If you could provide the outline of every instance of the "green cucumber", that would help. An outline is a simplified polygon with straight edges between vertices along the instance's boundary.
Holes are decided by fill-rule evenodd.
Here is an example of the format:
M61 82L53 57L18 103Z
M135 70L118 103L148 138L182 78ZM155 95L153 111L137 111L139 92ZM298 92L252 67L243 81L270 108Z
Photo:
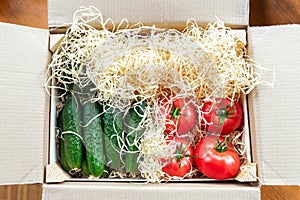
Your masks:
M126 144L128 152L126 152L125 157L125 168L126 172L133 173L139 172L138 171L138 167L137 160L139 153L136 151L138 151L138 147L136 143L136 139L137 140L141 137L145 130L146 129L142 127L138 128L140 124L143 120L144 111L146 107L146 103L144 102L135 102L126 117L126 131L127 135Z
M89 171L91 175L95 177L99 177L102 175L104 168L105 159L104 158L103 137L103 133L100 116L99 116L94 119L93 118L98 115L101 111L100 106L98 103L94 103L88 102L84 104L83 111L83 124L88 126L84 127L84 139L86 150L86 157Z
M123 113L121 113L119 109L113 109L115 108L109 106L105 106L105 112L103 115L103 127L104 131L105 149L106 154L108 161L110 167L116 169L120 169L122 165L122 162L120 156L120 146L119 146L117 137L122 137L123 127Z
M64 171L65 170L68 174L71 170L71 168L68 164L66 159L65 148L65 144L64 140L60 139L59 138L59 143L60 155L60 159L61 165Z
M137 161L139 153L138 152L137 153L138 149L136 145L133 145L127 144L128 152L126 152L125 157L125 171L131 173L136 173L138 172L138 168ZM129 142L130 143L134 142L135 138L131 136L128 136L127 139Z
M90 173L88 167L87 161L85 158L82 163L82 172L84 177L89 177L90 175Z
M62 140L59 136L58 140L59 144L58 143L59 154L60 162L63 169L64 170L69 173L71 169L66 160L65 153L64 140ZM61 134L63 127L63 123L62 112L60 112L58 113L57 122L57 128L59 129L59 133Z
M77 100L75 96L71 95L72 96L69 96L65 103L62 113L63 123L63 133L62 138L64 142L64 149L66 162L72 170L76 172L77 171L81 168L82 161L83 147L80 136L81 134L80 120L81 116L81 111L80 113L81 106ZM74 133L68 133L69 131Z

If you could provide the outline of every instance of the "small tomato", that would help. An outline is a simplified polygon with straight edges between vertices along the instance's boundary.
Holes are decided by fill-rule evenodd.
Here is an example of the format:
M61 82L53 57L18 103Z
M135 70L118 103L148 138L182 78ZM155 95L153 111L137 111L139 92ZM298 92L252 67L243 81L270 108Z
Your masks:
M194 151L192 146L186 139L177 137L171 137L170 140L168 139L167 143L171 142L175 142L176 144L176 149L173 156L167 159L162 160L164 164L162 168L162 171L166 173L170 176L183 177L189 173L192 169L193 164L194 160Z
M202 108L203 116L207 123L206 124L206 130L210 132L218 133L224 135L230 134L232 132L239 128L242 122L243 117L243 113L241 105L237 102L235 100L231 106L231 100L226 98L216 98L216 103L210 102L205 102Z
M240 161L238 153L233 149L233 145L228 143L227 139L222 141L213 136L207 136L198 142L195 152L195 162L198 169L205 175L210 178L220 180L231 178L235 176L238 172L240 167Z
M197 118L197 113L196 108L192 102L188 99L187 98L173 97L169 97L165 98L159 102L160 110L161 114L165 116L165 133L169 134L173 133L175 136L177 132L180 135L184 134L189 131L195 126Z

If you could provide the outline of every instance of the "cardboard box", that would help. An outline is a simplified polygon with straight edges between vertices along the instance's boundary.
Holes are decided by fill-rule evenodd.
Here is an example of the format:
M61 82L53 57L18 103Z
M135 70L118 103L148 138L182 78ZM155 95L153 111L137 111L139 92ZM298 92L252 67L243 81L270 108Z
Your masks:
M247 31L248 41L248 48L250 55L264 67L273 68L276 72L276 81L273 89L263 86L258 86L254 92L248 97L249 119L253 160L258 164L258 176L265 185L300 185L299 138L300 120L298 116L300 91L298 86L300 72L297 68L300 64L300 59L298 55L300 51L300 25L293 25L262 27L248 27L248 20L249 2L245 0L214 0L210 1L200 0L189 1L175 0L171 4L166 0L137 1L121 0L112 1L96 1L92 2L80 1L71 2L49 1L49 27L52 33L64 31L64 25L72 22L73 12L80 6L87 6L91 4L101 9L103 16L118 20L126 18L133 23L137 21L177 28L183 27L187 19L192 18L204 25L208 22L214 22L216 16L233 28L243 28ZM0 185L14 184L43 183L43 199L47 200L72 199L97 199L101 198L112 199L200 199L224 199L224 197L234 199L260 199L260 183L252 184L231 182L177 183L157 184L137 184L121 182L67 182L56 184L49 184L45 182L45 170L50 158L49 153L49 133L50 121L50 97L46 94L44 86L47 75L46 68L51 58L49 47L50 32L46 30L0 23L0 44L1 48L0 61L1 76L2 83L0 87L1 96L0 101L1 113L0 117L1 125L0 129L1 145Z

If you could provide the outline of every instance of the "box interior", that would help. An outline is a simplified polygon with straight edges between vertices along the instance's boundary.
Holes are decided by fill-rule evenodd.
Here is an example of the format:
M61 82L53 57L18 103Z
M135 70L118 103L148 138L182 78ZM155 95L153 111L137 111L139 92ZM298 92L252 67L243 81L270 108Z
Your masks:
M53 174L53 168L61 172L56 173L63 173L57 168L60 166L54 165L60 161L58 161L57 152L58 152L56 142L56 129L55 131L56 123L56 99L53 95L51 98L51 109L50 116L51 120L50 131L49 155L48 165L53 165L56 167L50 167L52 176L46 175L46 182L50 182L73 181L96 181L127 182L145 182L145 179L111 179L103 178L97 179L79 178L81 179L75 178L70 178L70 176L64 176L64 178L60 176L56 181L55 178L58 175ZM247 97L243 96L239 99L244 111L243 116L244 121L243 124L245 131L243 135L243 140L246 147L246 157L247 163L251 163L252 161L250 141L250 136L248 116L248 112ZM50 46L49 48L53 54L58 47L64 36L64 34L58 33L52 33L50 36ZM234 34L246 45L247 44L246 31L245 29L233 29ZM213 183L215 180L207 178L198 179L194 178L192 179L185 179L180 181L185 182L204 182L208 181ZM256 182L256 177L248 174L248 178L244 181L242 177L238 177L237 180L249 182ZM53 88L52 94L56 94L56 92ZM48 173L47 169L45 173ZM229 180L235 180L233 178ZM256 175L256 169L255 172Z
M250 160L252 151L253 161L258 163L258 171L261 182L256 182L256 184L271 184L276 185L299 184L300 177L295 175L297 172L290 173L299 167L299 162L289 163L291 157L299 155L299 151L294 148L299 140L281 140L280 135L288 134L294 139L298 133L295 128L290 130L290 126L285 126L280 122L288 115L291 122L295 119L295 110L291 108L283 110L281 103L274 100L280 98L278 95L283 92L286 97L284 101L286 104L296 99L294 93L290 93L291 87L284 85L280 85L276 87L276 81L274 88L269 87L274 80L274 71L279 72L284 75L279 80L279 84L284 82L284 77L287 79L291 70L295 69L299 62L299 60L295 54L299 51L299 46L294 42L299 40L298 33L299 29L299 25L288 25L284 26L262 27L249 27L244 30L236 30L238 34L244 35L246 30L247 37L249 44L247 42L249 54L263 67L271 69L264 74L263 85L254 90L248 98L248 103L243 104L245 109L249 110L249 115L245 116L246 121L250 117L249 124L245 123L246 126L250 125L251 135L246 134L245 141L251 148L247 148ZM271 143L265 139L268 138L278 146L284 146L286 150L278 152L286 162L278 162ZM274 60L274 48L279 52L275 51L275 55L280 55L284 48L287 52L292 46L293 52L286 58L278 57ZM273 106L268 106L266 99L275 103L271 103L278 109L277 113L282 113L282 116L278 115L268 115L272 112ZM282 68L290 60L295 61L286 68ZM260 123L267 120L269 126L265 126ZM297 78L294 77L290 86L293 86ZM293 76L298 76L298 73L293 73ZM264 46L259 42L265 41ZM273 133L277 136L274 140ZM290 38L284 41L283 38ZM282 127L286 131L282 132ZM286 171L287 167L291 170ZM294 102L293 105L299 105Z
M244 31L247 31L248 49L250 55L263 67L271 69L264 74L264 79L260 80L263 84L257 87L248 97L248 103L243 104L245 109L249 110L248 117L246 114L245 118L249 119L249 126L251 133L251 137L246 136L245 140L251 147L251 151L248 147L249 155L252 150L253 161L258 163L258 174L261 182L256 182L256 184L288 185L292 184L299 185L300 178L296 174L300 164L297 158L300 153L296 146L300 141L296 139L298 134L297 112L296 112L298 104L295 102L299 96L297 92L290 92L298 90L297 84L298 76L297 66L299 66L300 60L297 56L297 52L299 52L300 45L298 45L300 25L285 25L283 26L259 27L249 27ZM289 56L284 57L280 56L284 52L290 52ZM275 85L271 89L274 77L274 71L276 74ZM280 148L278 151L272 149L273 145ZM281 84L290 79L290 84ZM286 104L291 105L295 107L285 107ZM278 162L278 156L280 156L280 160L285 160ZM282 135L287 136L283 140ZM282 93L285 97L282 100ZM290 158L295 162L291 163Z

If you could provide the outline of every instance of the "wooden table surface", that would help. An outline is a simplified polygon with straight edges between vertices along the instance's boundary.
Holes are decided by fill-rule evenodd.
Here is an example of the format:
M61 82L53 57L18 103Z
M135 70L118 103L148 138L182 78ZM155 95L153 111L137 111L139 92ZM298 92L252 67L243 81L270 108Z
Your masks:
M300 24L300 0L250 0L250 26L265 25L288 24L295 23ZM47 28L47 0L0 0L0 21L41 28ZM42 195L42 189L41 184L35 184L31 185L0 186L0 200L40 200ZM261 190L262 200L300 200L300 186L262 186Z

